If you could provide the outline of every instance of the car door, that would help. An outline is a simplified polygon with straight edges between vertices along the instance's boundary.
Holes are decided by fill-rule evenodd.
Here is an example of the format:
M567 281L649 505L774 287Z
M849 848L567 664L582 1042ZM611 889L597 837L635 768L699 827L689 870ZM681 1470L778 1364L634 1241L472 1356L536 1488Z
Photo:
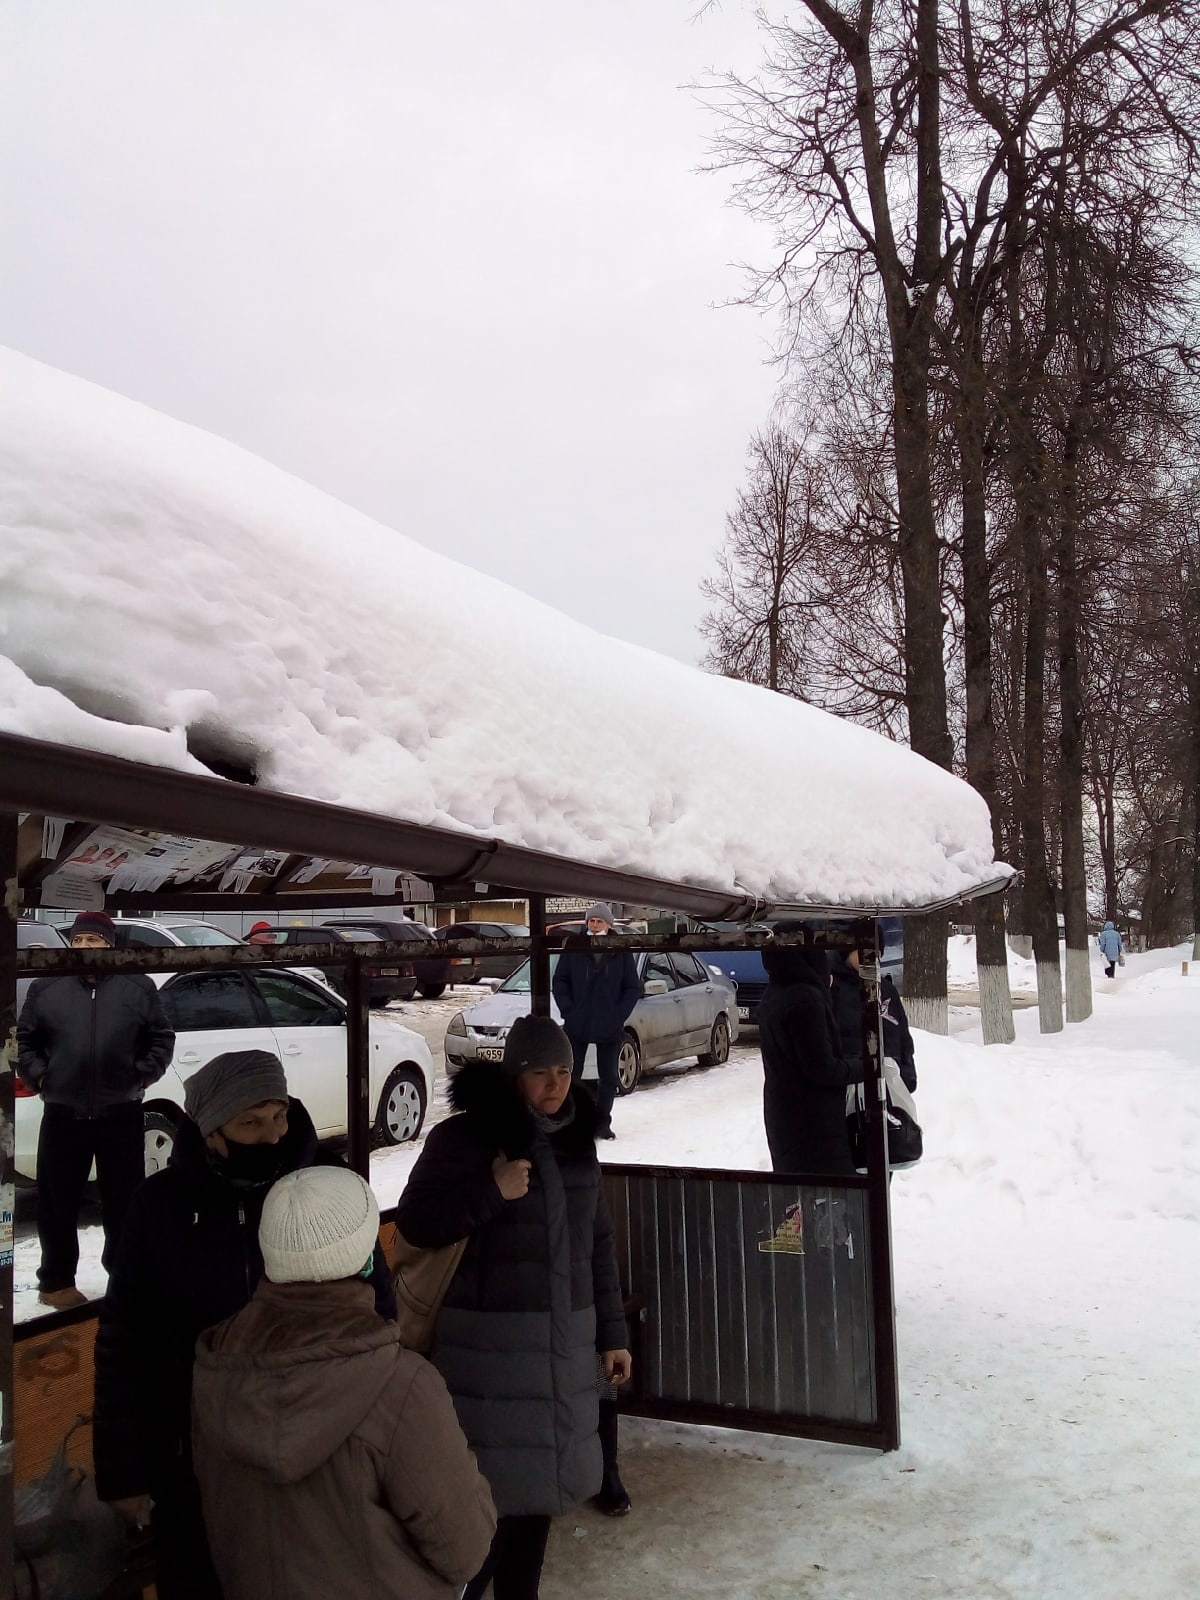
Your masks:
M711 976L692 954L683 952L671 953L670 960L676 975L678 1000L683 1016L687 1051L707 1049L713 1019L715 1015L714 986Z
M320 1137L329 1137L346 1131L347 1093L347 1034L344 1008L335 999L293 972L259 970L250 978L265 1007L291 1094L305 1104Z
M274 1036L247 980L238 971L184 972L169 980L160 991L163 1007L176 1034L172 1068L152 1093L182 1102L182 1083L214 1057L229 1051L275 1048ZM179 1088L169 1081L175 1075Z
M643 1058L646 1065L653 1065L672 1060L687 1053L685 1019L678 991L678 979L667 954L657 952L646 955L640 975L644 986L651 981L660 981L666 984L666 993L645 995L635 1009L635 1016L642 1043Z

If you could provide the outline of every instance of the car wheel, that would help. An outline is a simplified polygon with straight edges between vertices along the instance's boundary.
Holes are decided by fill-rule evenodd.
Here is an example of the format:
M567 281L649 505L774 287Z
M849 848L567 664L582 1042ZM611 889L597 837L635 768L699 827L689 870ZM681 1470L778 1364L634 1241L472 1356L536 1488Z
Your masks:
M147 1109L143 1113L145 1174L147 1178L166 1167L172 1152L177 1132L177 1124L173 1118L161 1110Z
M728 1019L722 1014L714 1022L710 1038L709 1050L698 1057L699 1065L703 1067L720 1066L728 1060L730 1048L730 1032Z
M642 1070L640 1048L636 1035L627 1029L623 1039L617 1062L618 1093L623 1096L632 1092L640 1080Z
M411 1066L399 1066L391 1073L384 1086L377 1111L374 1129L375 1143L383 1145L396 1145L414 1140L421 1130L426 1112L426 1091L424 1081L419 1071Z
M420 993L423 998L430 999L434 999L438 998L445 992L446 984L430 984L420 988Z

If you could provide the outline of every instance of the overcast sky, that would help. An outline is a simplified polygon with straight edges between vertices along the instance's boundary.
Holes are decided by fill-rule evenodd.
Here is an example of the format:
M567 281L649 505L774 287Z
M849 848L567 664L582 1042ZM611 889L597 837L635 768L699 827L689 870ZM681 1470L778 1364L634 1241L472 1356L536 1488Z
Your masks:
M194 0L9 0L0 10L0 341L232 439L440 551L501 577L603 630L692 661L700 657L698 580L710 569L744 465L746 441L771 406L770 324L748 309L712 309L743 287L735 262L769 254L770 240L727 204L727 179L697 174L715 125L683 85L711 67L753 70L761 45L743 0L694 21L695 0L604 0L585 8L553 0ZM488 617L463 616L462 628L487 632ZM404 595L386 599L403 628Z

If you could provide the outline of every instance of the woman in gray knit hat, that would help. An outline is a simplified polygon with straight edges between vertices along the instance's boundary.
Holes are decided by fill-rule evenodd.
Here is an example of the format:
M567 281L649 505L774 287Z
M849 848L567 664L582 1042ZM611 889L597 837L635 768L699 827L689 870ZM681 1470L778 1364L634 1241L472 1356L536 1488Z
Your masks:
M564 1030L547 1016L518 1018L507 1035L502 1063L470 1062L450 1081L449 1096L457 1113L432 1129L398 1205L397 1224L408 1242L425 1248L468 1240L439 1314L430 1358L447 1383L465 1434L492 1489L500 1522L487 1562L467 1587L464 1600L477 1600L493 1582L495 1600L535 1600L551 1518L597 1493L602 1481L602 1455L597 1430L597 1356L609 1381L624 1382L631 1366L612 1232L595 1151L597 1111L591 1097L571 1081L572 1051Z
M190 1405L192 1368L197 1336L245 1306L264 1271L257 1233L265 1196L277 1177L303 1168L341 1161L320 1149L313 1123L302 1103L290 1097L279 1056L254 1049L219 1054L185 1082L185 1107L169 1165L145 1181L133 1204L101 1308L95 1350L94 1452L98 1493L139 1525L152 1516L158 1544L157 1592L161 1600L220 1600L221 1590L211 1565L191 1462ZM376 1307L394 1318L394 1298L382 1253L376 1254Z

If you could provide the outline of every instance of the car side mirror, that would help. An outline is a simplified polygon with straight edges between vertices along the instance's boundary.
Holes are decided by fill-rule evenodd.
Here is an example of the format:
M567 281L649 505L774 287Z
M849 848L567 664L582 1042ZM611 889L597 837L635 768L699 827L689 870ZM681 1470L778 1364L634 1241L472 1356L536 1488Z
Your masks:
M669 993L667 982L663 979L652 978L645 982L643 988L644 995L648 997L662 995Z

